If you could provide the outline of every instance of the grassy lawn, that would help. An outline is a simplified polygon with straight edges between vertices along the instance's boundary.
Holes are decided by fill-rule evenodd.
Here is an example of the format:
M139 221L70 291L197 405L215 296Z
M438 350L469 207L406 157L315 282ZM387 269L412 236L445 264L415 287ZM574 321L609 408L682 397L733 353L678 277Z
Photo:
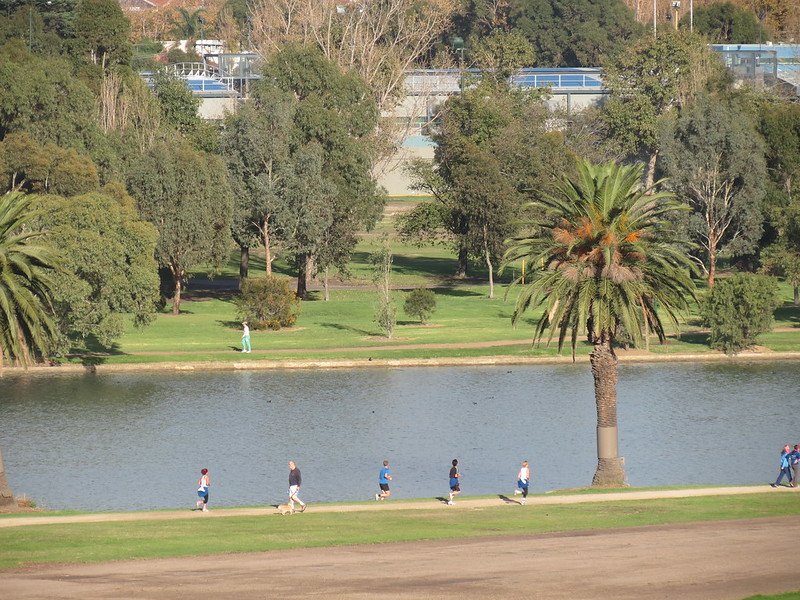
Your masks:
M594 504L529 507L503 506L457 510L397 510L332 513L307 513L286 518L270 517L232 517L203 519L203 544L197 544L198 521L194 519L169 521L138 521L29 526L0 529L0 570L38 563L80 563L127 559L206 555L236 552L251 552L296 548L509 535L525 535L554 532L793 515L800 515L800 508L793 494L764 494L637 501L605 502Z
M415 358L493 356L553 356L557 354L555 345L531 346L532 326L536 313L529 314L518 328L511 327L514 293L505 301L502 288L498 288L498 298L489 301L484 286L436 288L437 308L429 324L422 325L402 313L402 304L408 292L396 291L394 296L398 311L398 325L392 340L382 336L374 320L375 294L369 289L332 290L330 302L321 301L319 293L313 293L310 300L303 302L301 314L295 327L286 330L253 332L253 352L247 360L314 358ZM110 363L127 362L194 361L208 360L235 361L243 359L239 352L240 329L234 305L226 299L210 298L183 302L182 314L176 317L166 309L151 326L140 329L129 327L106 361ZM800 309L785 304L777 313L776 326L784 329L763 335L758 342L774 351L800 350ZM662 346L652 341L650 351L657 354L710 352L706 335L694 316L682 327L682 336ZM496 341L517 342L514 346L458 347L462 345ZM586 342L579 344L578 354L588 354L590 347ZM452 344L449 348L412 347L431 344ZM785 285L782 290L787 296L790 290Z
M247 360L314 358L327 359L472 357L477 356L552 356L557 354L555 346L531 347L532 325L538 313L528 313L524 322L515 329L510 322L517 291L513 289L505 301L506 284L513 273L509 271L496 287L496 299L488 300L488 286L481 283L486 274L478 264L471 285L451 280L457 261L452 248L445 246L414 247L399 241L394 231L397 215L421 200L417 197L391 198L389 208L373 232L363 234L349 267L351 278L343 282L348 287L332 289L330 302L321 301L321 292L313 292L309 300L303 302L300 317L294 329L253 333L253 352ZM110 351L111 356L98 359L109 363L183 361L237 361L244 358L235 351L239 347L240 331L235 306L229 301L234 291L193 291L190 283L190 291L182 305L182 314L175 318L166 307L153 324L143 329L129 328L112 349L90 347L101 352ZM399 322L392 340L383 337L373 318L377 296L370 284L369 254L376 249L382 234L389 235L394 254L393 286L400 288L393 293ZM781 283L783 306L776 311L776 327L782 330L763 335L759 343L773 351L800 350L800 308L791 304L791 288ZM657 354L711 352L696 307L681 327L681 336L662 346L653 341L649 350ZM422 325L402 313L402 304L410 288L436 285L437 309L428 325ZM251 249L251 276L257 277L264 270L263 249ZM221 277L237 277L239 256L236 250L222 269ZM514 346L458 347L462 345L497 341L517 341ZM274 264L276 272L291 276L291 269L279 260ZM412 347L432 344L451 344L448 348ZM583 342L577 351L588 355L590 347ZM209 269L200 267L194 275L205 276Z

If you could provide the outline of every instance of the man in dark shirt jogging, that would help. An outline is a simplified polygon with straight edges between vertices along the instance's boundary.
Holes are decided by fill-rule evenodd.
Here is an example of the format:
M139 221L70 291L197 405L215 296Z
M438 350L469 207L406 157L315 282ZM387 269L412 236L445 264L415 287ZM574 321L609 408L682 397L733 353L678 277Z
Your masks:
M289 482L288 503L292 511L294 510L294 503L297 502L300 506L300 512L304 512L306 508L306 504L301 501L298 495L302 480L300 471L297 467L294 461L289 461L288 466L290 470L289 475Z

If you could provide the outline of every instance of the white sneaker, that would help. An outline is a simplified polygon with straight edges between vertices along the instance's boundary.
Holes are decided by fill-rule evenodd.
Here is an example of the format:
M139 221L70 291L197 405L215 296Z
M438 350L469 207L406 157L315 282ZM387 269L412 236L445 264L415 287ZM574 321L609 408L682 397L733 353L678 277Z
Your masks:
M518 495L522 492L518 489L515 489L513 493L514 496Z
M452 499L447 502L447 505L454 505L454 503Z
M526 500L524 499L523 499L519 502L523 505L527 504L526 503Z
M380 500L380 494L376 493L375 496L375 500L378 501Z

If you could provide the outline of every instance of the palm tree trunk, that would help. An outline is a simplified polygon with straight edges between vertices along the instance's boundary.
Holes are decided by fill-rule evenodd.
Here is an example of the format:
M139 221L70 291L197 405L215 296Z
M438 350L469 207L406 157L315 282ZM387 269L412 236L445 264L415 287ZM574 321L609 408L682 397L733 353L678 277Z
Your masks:
M624 461L619 455L616 390L618 375L617 359L615 355L608 334L603 334L595 340L593 351L590 355L591 366L594 379L595 394L597 411L597 440L598 464L591 486L610 486L619 487L625 485Z
M7 506L15 504L14 496L6 477L4 464L2 454L2 450L0 450L0 506Z

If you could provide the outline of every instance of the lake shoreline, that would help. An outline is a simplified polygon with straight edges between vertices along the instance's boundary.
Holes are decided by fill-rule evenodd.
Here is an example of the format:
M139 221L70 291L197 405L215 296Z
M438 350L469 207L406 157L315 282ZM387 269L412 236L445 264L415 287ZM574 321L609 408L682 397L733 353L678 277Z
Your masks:
M495 356L422 358L330 359L315 359L219 361L205 361L99 364L84 365L80 364L65 364L48 366L18 367L5 367L0 370L0 378L4 374L48 375L56 374L161 372L167 371L184 372L290 370L327 369L384 368L477 366L554 365L589 362L589 355L570 356L527 357ZM731 356L715 352L693 353L657 354L620 350L616 352L620 363L670 363L693 362L718 363L738 363L800 360L800 351L784 352L746 352Z

